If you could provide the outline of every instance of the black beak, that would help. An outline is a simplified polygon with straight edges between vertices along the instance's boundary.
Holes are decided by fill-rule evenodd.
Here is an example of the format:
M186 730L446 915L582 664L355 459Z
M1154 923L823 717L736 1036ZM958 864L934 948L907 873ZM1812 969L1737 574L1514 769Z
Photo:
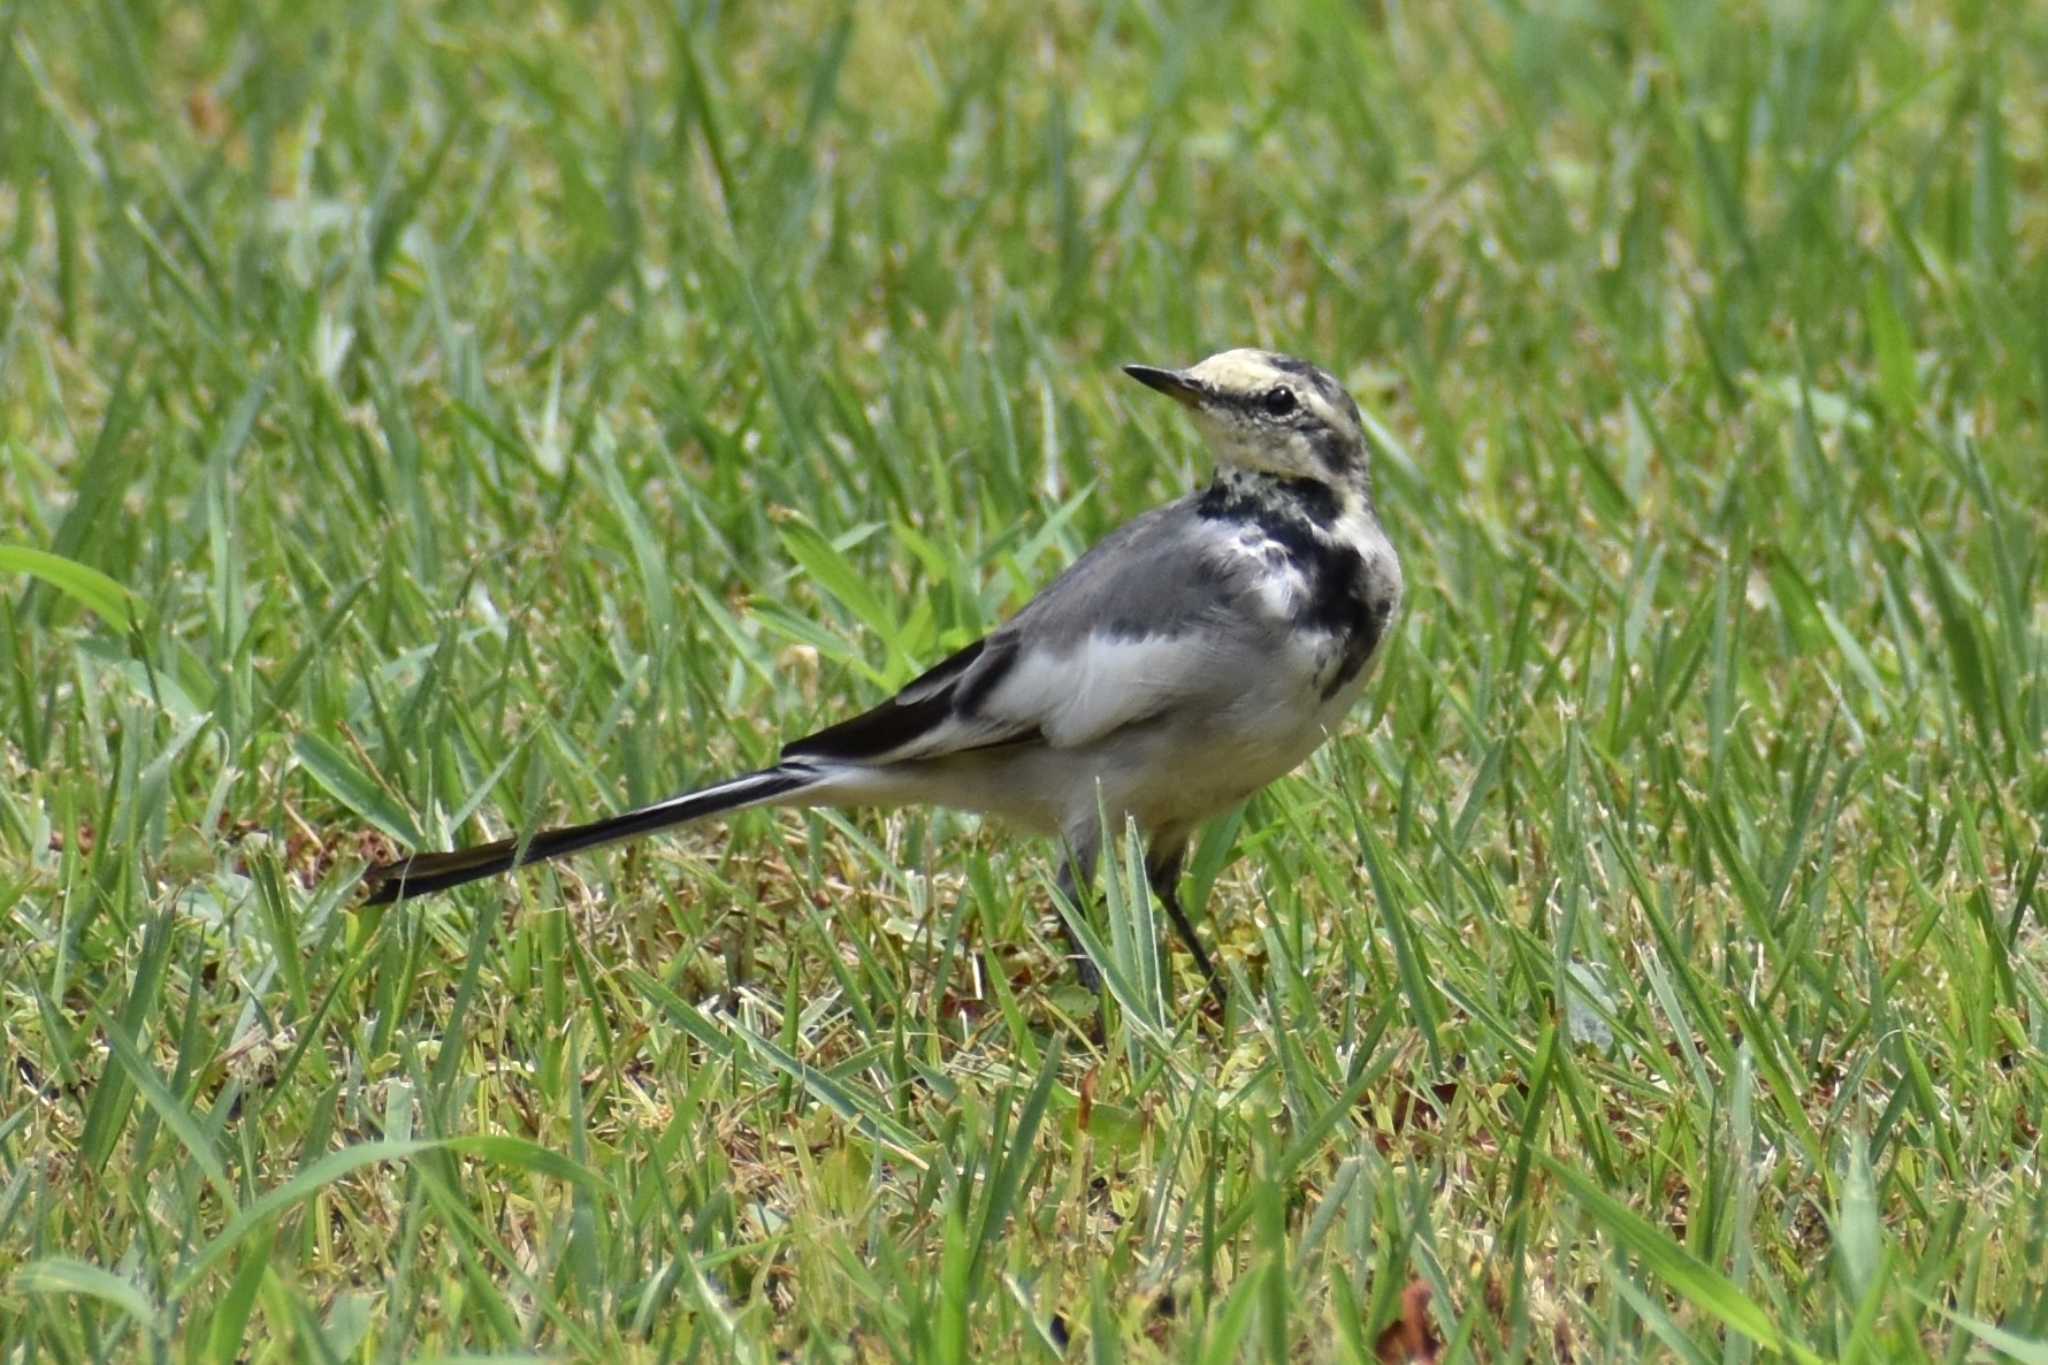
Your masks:
M1195 407L1203 396L1202 388L1179 371L1129 363L1123 367L1125 373L1149 387L1166 394L1185 406Z

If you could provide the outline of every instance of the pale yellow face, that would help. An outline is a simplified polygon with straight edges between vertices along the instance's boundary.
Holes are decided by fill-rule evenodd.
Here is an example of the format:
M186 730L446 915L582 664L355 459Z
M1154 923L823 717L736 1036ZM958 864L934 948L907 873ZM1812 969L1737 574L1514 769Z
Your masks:
M1356 406L1332 376L1305 362L1262 350L1234 349L1214 355L1183 371L1155 371L1133 366L1131 373L1145 383L1170 394L1189 408L1220 462L1284 478L1309 478L1324 482L1341 482L1366 476L1367 448Z

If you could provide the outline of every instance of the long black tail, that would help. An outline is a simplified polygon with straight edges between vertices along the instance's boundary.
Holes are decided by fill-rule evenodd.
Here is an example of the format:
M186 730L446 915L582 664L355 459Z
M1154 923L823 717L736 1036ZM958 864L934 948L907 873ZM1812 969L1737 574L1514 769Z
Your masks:
M371 869L364 878L371 891L366 904L384 904L431 893L500 874L519 867L717 815L768 803L817 783L820 775L806 766L786 765L741 776L720 784L586 824L541 831L528 838L507 839L467 849L416 855Z

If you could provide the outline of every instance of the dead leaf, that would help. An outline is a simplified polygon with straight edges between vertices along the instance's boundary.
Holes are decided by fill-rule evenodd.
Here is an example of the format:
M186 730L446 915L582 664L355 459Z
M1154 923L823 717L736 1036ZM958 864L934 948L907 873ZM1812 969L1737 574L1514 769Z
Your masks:
M81 821L75 833L74 840L80 854L89 854L93 851L96 841L96 832L91 822ZM51 852L62 852L66 845L66 839L62 831L53 831L49 837L48 846Z
M1431 1292L1427 1284L1418 1279L1411 1282L1403 1291L1399 1316L1382 1331L1375 1344L1376 1359L1384 1365L1434 1365L1439 1360L1442 1344L1436 1335L1434 1323L1429 1313Z

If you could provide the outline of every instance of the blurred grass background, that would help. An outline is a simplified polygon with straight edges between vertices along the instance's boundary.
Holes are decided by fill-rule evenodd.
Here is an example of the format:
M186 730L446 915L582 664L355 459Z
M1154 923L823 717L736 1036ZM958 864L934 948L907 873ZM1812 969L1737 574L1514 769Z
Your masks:
M0 4L0 682L0 1352L7 1360L551 1358L1303 1358L2044 1359L2048 1322L2043 884L2048 346L2048 10L2008 3L908 4L29 3ZM347 907L363 859L586 817L752 765L993 625L1104 530L1205 478L1206 459L1179 416L1115 372L1269 344L1338 372L1380 426L1379 501L1412 583L1407 614L1351 731L1201 844L1192 883L1236 994L1219 1026L1122 871L1095 921L1123 986L1098 1021L1055 962L1043 850L956 816L752 816L372 916Z

